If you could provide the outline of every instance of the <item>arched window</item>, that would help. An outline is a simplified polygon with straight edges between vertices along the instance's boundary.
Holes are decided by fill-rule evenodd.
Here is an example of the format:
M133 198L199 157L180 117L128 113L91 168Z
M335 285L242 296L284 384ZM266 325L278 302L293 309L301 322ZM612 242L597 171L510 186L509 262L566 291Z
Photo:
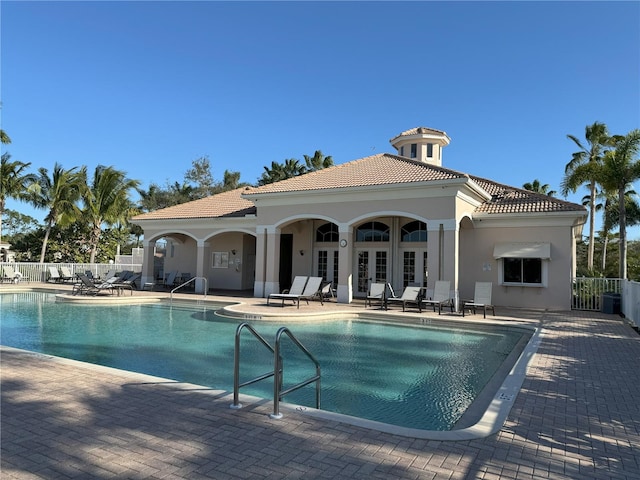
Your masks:
M425 222L419 221L413 221L404 225L401 229L401 242L427 242L427 226Z
M338 226L336 224L328 222L318 227L316 231L316 242L338 242L339 238Z
M379 222L366 222L358 227L356 231L356 241L361 242L389 242L389 228L386 224Z

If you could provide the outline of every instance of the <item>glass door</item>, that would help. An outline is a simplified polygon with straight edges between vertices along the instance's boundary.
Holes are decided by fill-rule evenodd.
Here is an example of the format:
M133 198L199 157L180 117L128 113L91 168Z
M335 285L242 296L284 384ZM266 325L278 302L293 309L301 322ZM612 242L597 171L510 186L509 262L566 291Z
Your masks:
M374 282L385 283L388 281L389 257L387 249L356 249L355 262L356 260L355 270L357 273L357 278L354 287L354 296L366 296L368 292L370 284Z

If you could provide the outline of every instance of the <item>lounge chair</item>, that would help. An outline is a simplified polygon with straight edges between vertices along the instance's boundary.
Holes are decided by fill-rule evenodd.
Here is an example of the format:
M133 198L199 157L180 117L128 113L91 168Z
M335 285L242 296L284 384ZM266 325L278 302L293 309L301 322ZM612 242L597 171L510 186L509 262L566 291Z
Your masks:
M74 285L72 291L72 295L82 294L91 295L97 295L102 292L106 292L112 295L114 290L113 284L117 277L114 277L109 281L98 284L96 284L89 278L84 274L78 274L78 278L79 282Z
M12 267L8 265L4 265L2 268L2 282L7 281L7 282L18 283L22 280L23 276L20 272L16 270Z
M74 276L71 272L69 268L69 267L62 266L61 268L60 266L60 277L62 282L69 282L74 281L75 277Z
M424 304L432 306L434 313L437 305L439 316L443 306L449 306L453 313L453 301L450 294L450 281L442 281L436 281L433 297L434 298L421 300Z
M304 299L308 305L310 299L318 297L322 305L324 302L322 292L321 294L322 277L310 277L307 282L302 293L298 295L295 295L291 293L285 294L277 294L273 296L276 298L282 299L282 306L287 298L297 303L298 310L300 304L300 300ZM272 294L268 297L272 298Z
M475 314L477 309L483 308L483 317L486 318L486 313L487 309L491 309L495 317L495 306L491 304L492 290L492 282L476 282L473 301L462 301L462 314L464 317L465 309L468 308Z
M322 296L323 299L331 299L336 298L336 293L333 287L333 282L323 282L320 289Z
M289 289L285 289L282 293L274 294L270 294L267 299L267 304L268 306L271 299L282 299L282 306L284 306L284 301L288 299L294 300L304 292L304 288L309 278L305 276L295 276L291 286Z
M48 266L49 273L49 277L48 282L51 282L58 283L62 282L62 278L56 266L50 266L49 268Z
M105 282L111 278L116 276L116 271L115 269L111 269L105 274L104 279Z
M365 308L367 305L372 306L372 302L375 301L380 303L380 308L384 307L386 288L386 283L372 283L368 294L365 300Z
M174 286L176 278L178 272L177 270L173 270L166 276L162 286L166 288L171 288Z
M404 312L408 304L413 304L417 306L420 313L421 311L421 295L422 287L416 286L407 286L404 291L401 297L397 297L393 296L385 299L385 309L389 308L388 307L389 303L401 303L403 308L403 312Z
M113 288L117 290L119 296L122 291L128 289L131 291L131 296L133 293L133 289L137 287L135 282L142 276L138 273L134 273L133 276L129 276L125 280L121 280L117 276L113 282L104 282L107 283L111 283Z

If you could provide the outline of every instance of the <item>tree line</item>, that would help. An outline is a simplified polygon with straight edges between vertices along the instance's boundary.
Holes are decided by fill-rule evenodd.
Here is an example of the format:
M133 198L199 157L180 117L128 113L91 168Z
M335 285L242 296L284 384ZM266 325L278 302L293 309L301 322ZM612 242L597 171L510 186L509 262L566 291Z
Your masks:
M36 173L29 173L30 163L12 161L8 153L3 153L0 176L0 241L2 237L2 215L7 214L12 236L17 251L33 249L34 244L40 245L40 262L46 261L50 238L76 245L72 249L56 244L56 258L66 258L70 261L87 261L71 257L79 254L93 262L98 256L102 260L132 235L140 237L142 233L139 228L128 223L132 216L194 200L250 184L240 182L240 173L226 170L221 181L214 180L209 159L205 156L193 161L182 182L151 183L147 189L141 189L139 181L128 179L125 172L110 166L98 166L90 177L86 167L64 168L57 163L51 172L41 167ZM611 135L604 123L596 122L585 127L584 141L573 135L566 135L578 148L565 166L561 192L564 197L585 185L589 192L582 201L589 211L586 268L578 267L591 276L605 274L608 243L616 237L611 233L617 226L618 276L627 279L627 226L640 224L640 208L632 183L640 178L640 129L635 129L625 135ZM264 185L332 166L334 160L317 149L313 156L304 155L304 162L293 158L267 165L255 185ZM7 197L25 201L47 212L44 227L34 229L35 220L12 211L4 211ZM552 196L557 193L538 180L522 185L525 189ZM598 211L603 215L602 229L596 239L595 216ZM596 243L601 245L601 265L594 265ZM0 139L4 145L12 142L9 136L0 129ZM137 203L130 198L134 191L140 195Z
M51 171L41 167L35 173L28 170L31 164L12 160L9 152L1 155L0 172L0 242L2 238L2 228L5 218L10 233L9 238L21 261L36 259L35 245L39 248L38 257L40 262L51 261L86 262L105 261L113 257L124 246L123 252L138 244L143 231L137 226L129 223L130 218L139 214L195 200L251 184L240 182L240 172L225 171L221 181L214 181L209 160L206 156L194 160L190 169L186 171L182 182L151 183L147 189L140 188L140 181L127 178L127 173L112 166L98 165L93 172L88 172L85 166L66 169L57 162ZM295 159L287 159L283 163L273 162L270 167L266 166L256 185L264 185L334 165L332 157L323 155L318 149L312 156L304 155L304 163ZM8 197L25 202L46 212L43 225L33 218L4 208ZM7 133L0 129L1 144L10 144L11 140ZM131 197L136 191L140 199L135 203Z

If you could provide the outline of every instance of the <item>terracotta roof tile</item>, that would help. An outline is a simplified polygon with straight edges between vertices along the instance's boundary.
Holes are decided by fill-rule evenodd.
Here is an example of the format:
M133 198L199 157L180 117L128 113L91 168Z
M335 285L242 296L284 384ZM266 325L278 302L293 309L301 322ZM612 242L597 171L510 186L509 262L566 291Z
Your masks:
M476 213L496 214L513 213L540 213L563 212L573 211L586 213L586 209L584 206L542 194L506 185L478 177L470 176L479 186L492 196L492 199L476 208Z
M399 137L408 136L419 134L426 134L447 135L446 132L439 130L427 127L416 127L402 132L394 137L390 141L391 143Z
M242 217L248 214L256 214L256 208L252 202L240 196L245 191L245 187L244 187L204 198L139 215L131 220L184 219L234 217Z
M378 154L372 156L320 170L275 183L259 187L246 187L134 217L134 220L233 217L241 217L247 214L256 214L256 208L251 201L241 196L242 194L253 195L324 190L412 183L458 179L470 179L493 198L489 201L485 202L476 208L475 213L489 214L571 212L587 213L585 207L577 204L470 175L453 170L390 154Z
M305 191L397 184L452 179L466 177L466 175L461 173L435 166L430 166L418 161L390 154L379 154L327 168L271 184L252 189L245 193L254 194Z

